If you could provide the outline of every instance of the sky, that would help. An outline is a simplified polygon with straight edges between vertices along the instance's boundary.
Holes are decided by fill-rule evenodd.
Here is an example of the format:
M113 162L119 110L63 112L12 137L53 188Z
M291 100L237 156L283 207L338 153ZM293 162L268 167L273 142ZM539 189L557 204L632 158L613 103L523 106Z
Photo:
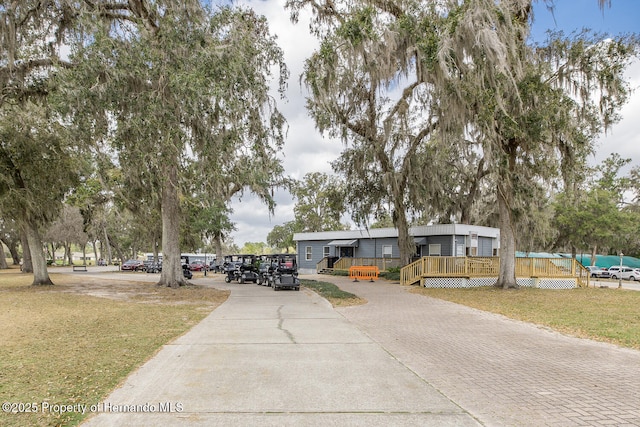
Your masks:
M305 108L305 91L300 82L304 62L319 43L309 33L307 20L303 14L296 26L289 21L289 12L284 8L285 0L240 0L233 3L250 7L267 18L272 33L277 35L279 45L283 49L290 75L286 100L280 102L279 108L288 120L288 131L284 149L283 165L287 176L301 180L306 173L315 172L332 173L330 162L337 158L343 147L342 141L325 138L316 129L313 121L308 115ZM609 34L640 33L640 0L613 0L610 8L600 9L597 0L557 0L554 12L548 11L543 0L534 1L534 23L531 35L534 41L543 41L547 30L562 30L566 34L586 28ZM293 220L294 198L286 191L278 191L275 195L277 206L272 214L260 201L248 194L233 200L231 218L237 229L231 236L239 248L246 242L266 242L267 234L277 225ZM640 164L640 73L640 61L636 61L626 72L631 85L637 91L621 111L623 119L596 142L597 151L591 160L592 164L597 164L615 151L625 158L632 159L630 167Z

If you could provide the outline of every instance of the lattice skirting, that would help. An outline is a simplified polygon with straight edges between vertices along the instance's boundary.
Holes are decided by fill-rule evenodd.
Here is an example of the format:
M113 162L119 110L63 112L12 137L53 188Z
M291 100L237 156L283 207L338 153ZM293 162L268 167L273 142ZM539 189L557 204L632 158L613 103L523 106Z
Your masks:
M491 286L496 283L497 277L492 278L486 277L484 278L425 278L422 283L424 287L431 288L466 288L487 286ZM578 287L576 279L568 278L517 278L516 280L519 286L524 287L534 287L546 289L570 289Z

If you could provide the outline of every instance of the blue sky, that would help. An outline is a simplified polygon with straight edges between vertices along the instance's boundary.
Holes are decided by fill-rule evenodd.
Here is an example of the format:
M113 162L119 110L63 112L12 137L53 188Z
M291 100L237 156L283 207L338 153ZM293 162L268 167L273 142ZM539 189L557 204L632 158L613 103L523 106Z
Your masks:
M266 16L272 32L278 35L278 41L285 53L285 58L291 73L286 102L280 103L279 107L287 119L289 127L285 148L286 155L283 160L286 174L300 180L306 173L315 171L331 173L330 162L336 158L343 147L341 142L323 137L315 129L314 124L305 111L305 93L298 83L304 61L317 46L317 41L308 33L308 22L303 14L298 25L291 25L288 12L284 8L285 0L237 0L233 3L252 7L258 13ZM533 40L542 42L548 29L561 30L568 34L586 27L611 34L634 32L640 33L640 0L612 0L612 7L601 10L598 5L598 0L558 0L553 14L547 10L543 0L534 1L535 22L532 31ZM276 192L277 206L273 215L255 198L245 195L241 201L236 200L232 205L234 212L231 219L236 223L237 230L232 237L240 247L246 242L266 242L266 236L273 228L293 219L294 200L287 192ZM633 166L640 163L640 97L636 95L622 110L623 120L597 141L597 152L591 161L595 164L615 151L625 158L631 158ZM640 62L636 62L627 73L633 87L640 88Z
M547 10L544 2L540 0L534 3L534 24L532 30L532 38L537 41L543 41L546 30L561 30L567 33L584 28L590 28L597 31L612 34L617 34L633 32L640 32L640 0L612 0L611 7L606 6L602 10L598 5L598 0L556 0L553 14Z

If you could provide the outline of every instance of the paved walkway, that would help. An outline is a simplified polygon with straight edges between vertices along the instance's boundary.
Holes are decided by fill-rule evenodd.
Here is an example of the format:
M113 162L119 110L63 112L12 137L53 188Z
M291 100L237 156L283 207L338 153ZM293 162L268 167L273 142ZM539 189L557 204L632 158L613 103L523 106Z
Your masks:
M447 302L409 293L409 288L386 282L351 282L348 278L308 276L334 283L369 300L367 305L334 309L310 290L274 292L269 288L248 284L224 284L220 275L198 280L202 284L233 290L229 300L181 338L166 346L103 402L103 412L87 421L88 426L182 425L187 426L231 425L437 426L640 426L640 352L558 334L543 328ZM116 413L126 405L152 405L138 413Z
M329 303L310 290L274 292L271 288L247 284L224 284L219 275L197 281L221 288L229 288L232 292L228 300L189 332L163 348L158 354L127 379L124 384L97 406L99 413L86 422L86 426L332 426L479 426L477 420L418 376L333 309Z
M366 305L336 309L415 373L470 413L486 426L640 426L640 352L621 348L607 344L565 336L540 327L447 302L409 293L408 288L386 282L353 282L346 278L322 276L315 278L336 283L343 289L364 297L370 302Z

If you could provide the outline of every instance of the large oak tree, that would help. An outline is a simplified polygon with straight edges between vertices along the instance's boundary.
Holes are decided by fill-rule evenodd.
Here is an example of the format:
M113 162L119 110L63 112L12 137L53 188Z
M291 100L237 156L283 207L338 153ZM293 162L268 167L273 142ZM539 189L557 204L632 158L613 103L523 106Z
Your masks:
M62 54L62 46L67 32L75 23L74 9L76 2L59 1L26 0L2 3L0 10L0 107L0 203L4 220L14 220L23 234L23 270L34 272L33 285L52 284L48 274L41 236L41 229L53 220L61 209L64 196L73 188L83 169L81 155L83 150L82 142L73 139L56 111L51 95L58 89L52 78L55 73L71 65Z
M483 163L481 174L493 182L501 235L501 266L497 287L516 287L515 260L518 227L527 216L531 200L540 194L533 189L547 187L562 179L570 182L572 170L580 169L592 147L594 136L615 122L619 108L628 96L628 88L623 78L624 67L636 52L636 40L632 37L609 38L584 32L571 37L553 33L543 47L527 44L532 15L532 0L456 0L439 2L415 0L402 3L384 0L332 1L290 0L289 4L294 18L301 8L310 7L314 13L313 29L322 40L320 49L311 57L309 64L321 63L324 67L308 67L305 77L311 88L310 108L320 129L332 126L359 149L350 165L364 172L374 161L386 187L372 185L373 189L384 189L395 204L407 195L407 188L399 178L412 173L411 185L423 183L415 169L424 167L417 152L433 142L423 136L415 146L410 142L423 132L435 133L455 150L472 134ZM432 162L428 170L434 177L446 171L446 165ZM428 202L438 202L428 186L422 186L422 196ZM423 108L421 117L394 113L410 111L413 104ZM384 97L394 85L401 89L396 98ZM388 158L400 144L406 144L397 158ZM415 191L408 201L416 203L421 192ZM406 162L415 162L408 169L394 169ZM401 215L404 206L397 204L395 215Z
M212 11L193 1L139 1L123 15L119 25L106 27L89 20L84 32L77 33L71 57L80 65L65 75L75 125L100 144L104 152L110 152L128 181L135 186L145 182L149 192L156 194L161 209L163 268L160 284L170 286L184 285L180 262L180 222L182 218L180 201L185 179L195 175L208 191L208 197L219 197L224 201L230 187L244 187L257 182L266 182L278 169L267 167L279 163L274 159L283 141L283 119L269 93L270 74L276 69L281 92L287 74L280 50L268 30L267 22L250 11L222 8ZM243 167L237 167L238 160L247 160Z

